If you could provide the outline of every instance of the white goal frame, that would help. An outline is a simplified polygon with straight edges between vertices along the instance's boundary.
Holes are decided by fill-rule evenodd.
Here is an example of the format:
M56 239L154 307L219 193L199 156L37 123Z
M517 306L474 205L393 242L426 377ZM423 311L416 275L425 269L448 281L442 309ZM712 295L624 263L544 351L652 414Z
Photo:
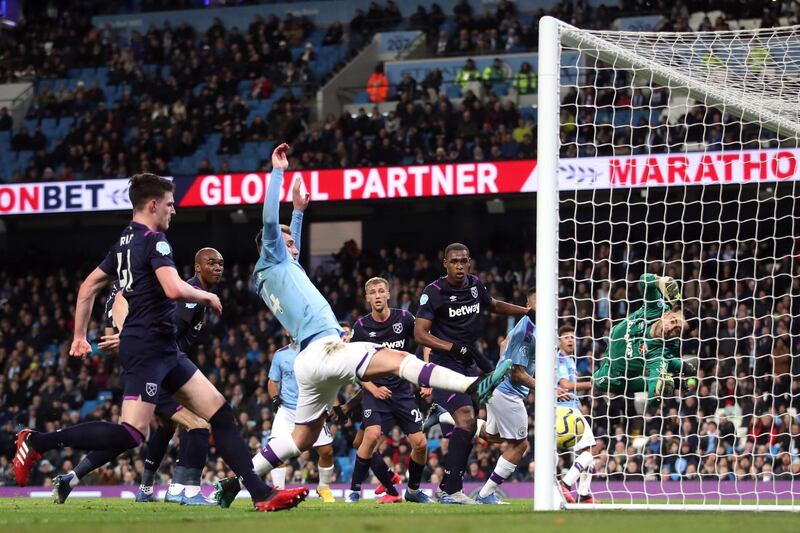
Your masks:
M723 511L800 511L800 505L754 504L689 504L678 500L674 503L645 503L565 504L556 484L555 405L555 369L558 346L559 182L560 120L560 78L562 45L576 48L581 42L595 49L580 52L619 67L645 71L656 83L672 87L676 84L690 97L710 107L724 108L725 112L752 121L757 121L765 128L780 134L800 137L800 123L774 107L757 105L724 87L718 88L706 85L667 65L659 63L604 39L595 33L582 30L547 15L539 21L537 202L536 227L536 281L537 303L535 417L536 424L535 441L534 511L553 511L561 509L595 509Z

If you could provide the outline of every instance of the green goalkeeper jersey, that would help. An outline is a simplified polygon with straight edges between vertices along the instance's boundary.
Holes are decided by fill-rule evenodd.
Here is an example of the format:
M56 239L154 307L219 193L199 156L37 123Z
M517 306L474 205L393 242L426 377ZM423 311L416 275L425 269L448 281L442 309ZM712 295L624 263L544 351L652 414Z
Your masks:
M642 307L630 314L611 329L608 353L612 364L616 361L637 359L670 358L679 356L680 344L679 339L667 340L651 337L651 330L653 323L661 318L664 313L670 311L671 307L664 299L657 286L657 277L653 274L643 274L640 279L640 285L643 295L644 302Z

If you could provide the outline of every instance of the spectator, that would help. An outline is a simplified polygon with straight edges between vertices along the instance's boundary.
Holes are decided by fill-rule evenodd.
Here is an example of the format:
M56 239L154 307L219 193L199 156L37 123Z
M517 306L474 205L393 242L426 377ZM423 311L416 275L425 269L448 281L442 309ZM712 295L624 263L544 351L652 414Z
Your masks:
M262 75L252 82L250 92L251 97L257 99L268 99L272 97L273 91L273 86L270 80Z
M12 118L8 112L7 106L0 108L0 131L10 131L13 127L13 122Z
M530 94L536 91L538 86L536 73L533 70L529 62L526 61L521 64L520 70L514 76L512 86L516 90L517 94L522 95Z
M337 22L329 27L322 41L323 46L337 45L342 42L343 34L343 28L341 23Z
M506 76L503 63L500 58L495 58L491 64L485 67L482 74L482 78L487 87L490 88L497 84L505 83L506 79Z
M428 72L421 85L425 91L427 91L430 100L435 100L438 98L443 80L441 70L437 67Z
M376 103L381 103L387 100L389 88L389 82L387 77L384 72L384 68L383 63L379 63L370 77L367 84L367 91L370 97L370 101Z
M478 82L481 78L481 74L477 69L473 60L471 59L467 59L463 67L460 68L457 73L455 83L461 88L463 92L471 88L472 82Z

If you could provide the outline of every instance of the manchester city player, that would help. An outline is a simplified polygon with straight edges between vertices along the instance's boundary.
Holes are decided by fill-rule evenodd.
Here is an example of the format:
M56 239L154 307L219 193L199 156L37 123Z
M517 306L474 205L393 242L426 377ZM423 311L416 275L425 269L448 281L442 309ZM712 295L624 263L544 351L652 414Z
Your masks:
M493 299L478 277L469 274L471 260L468 248L459 242L446 246L443 265L448 273L424 289L415 323L415 337L417 342L431 349L430 358L432 362L466 375L476 375L476 361L485 370L486 360L475 348L482 311L486 310L503 315L524 316L533 310ZM444 462L445 475L437 493L440 502L446 504L476 504L477 502L463 493L463 476L472 447L477 427L472 398L469 394L453 393L446 389L442 390L433 385L433 401L450 412L456 424L450 439L448 452ZM511 365L511 360L503 360L504 364Z
M575 456L572 466L559 482L559 487L563 496L568 503L575 503L576 501L572 494L572 487L577 482L578 502L583 503L599 503L593 497L590 492L591 477L594 472L594 458L602 451L602 447L598 444L593 434L590 424L584 419L584 431L572 448ZM578 380L574 351L575 347L575 334L573 326L564 326L559 329L559 350L557 362L556 377L557 386L570 394L558 395L557 407L573 408L581 414L581 405L578 399L579 393L587 393L591 391L593 385L591 380Z
M298 352L296 345L290 344L275 352L269 371L268 388L275 414L270 437L270 441L280 436L291 436L295 424L298 389L294 371L294 367ZM313 447L317 450L318 457L319 482L316 491L323 503L334 503L335 499L330 488L334 473L333 437L330 432L329 428L325 425ZM271 473L273 485L282 489L285 485L286 467L272 469Z
M434 503L425 493L419 490L423 470L427 460L427 442L422 432L423 417L410 384L395 375L363 383L362 401L364 436L357 453L347 502L357 502L360 498L360 488L372 464L381 435L390 433L396 425L407 435L412 448L409 465L408 487L405 493L405 500L416 503ZM365 293L371 312L354 323L353 341L366 341L378 343L385 347L411 352L414 332L414 316L406 310L389 308L390 288L387 279L376 277L365 282ZM384 484L386 494L379 499L379 503L394 503L402 500L393 486Z
M120 283L120 288L129 304L129 312L120 336L119 348L124 387L120 423L93 421L47 433L38 433L26 428L17 435L14 463L15 476L19 486L24 486L32 469L45 451L65 447L89 450L124 450L138 446L144 441L159 393L162 389L175 395L178 401L208 421L222 457L243 480L258 511L275 511L294 507L305 498L308 490L278 491L268 486L253 472L247 446L240 435L230 405L190 360L179 357L174 319L176 300L204 304L220 315L222 307L217 295L196 288L181 280L175 267L171 247L164 234L174 214L173 182L152 174L138 174L131 178L129 194L133 210L133 218L101 264L84 280L78 293L75 314L74 337L70 351L71 356L84 357L92 350L85 336L96 294L116 277Z
M367 342L343 342L341 329L327 301L312 283L297 260L297 251L290 233L282 231L279 221L279 210L283 189L283 174L288 165L287 155L288 145L283 142L272 153L273 170L270 177L263 213L263 228L257 240L260 255L254 270L254 280L259 294L300 349L295 365L295 375L298 386L296 421L291 437L278 437L269 442L252 460L257 472L262 475L312 447L321 432L329 410L341 386L356 380L368 381L376 378L395 375L419 385L469 394L476 393L485 402L503 378L511 363L502 365L484 378L468 377L432 363L427 364L410 354ZM229 478L216 484L215 499L224 507L231 503L239 489L237 478Z

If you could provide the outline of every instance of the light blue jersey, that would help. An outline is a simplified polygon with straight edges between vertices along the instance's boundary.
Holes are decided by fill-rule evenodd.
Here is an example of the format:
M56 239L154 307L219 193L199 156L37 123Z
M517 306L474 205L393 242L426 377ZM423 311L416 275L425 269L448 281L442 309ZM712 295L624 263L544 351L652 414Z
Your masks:
M279 210L283 179L283 170L275 169L271 174L263 209L262 251L254 269L253 277L258 293L272 311L281 324L299 345L322 333L342 335L343 333L327 301L312 283L299 263L292 258L287 249L279 224ZM292 233L299 248L301 218L292 215Z
M559 352L557 356L556 383L557 388L561 379L565 379L576 384L577 380L576 361L574 357ZM562 407L571 407L580 410L580 403L574 391L570 391L572 395L570 400L557 401L557 406Z
M535 374L535 333L536 327L533 323L526 315L514 327L509 334L506 349L501 359L510 359L514 365L524 366L528 374L532 376ZM499 385L497 390L509 395L515 395L525 399L530 391L528 387L520 385L514 385L508 376L504 381Z
M292 344L284 347L275 352L269 372L268 376L270 380L280 383L280 396L283 406L291 410L295 410L297 405L298 393L298 388L294 372L294 365L297 354L296 346Z

